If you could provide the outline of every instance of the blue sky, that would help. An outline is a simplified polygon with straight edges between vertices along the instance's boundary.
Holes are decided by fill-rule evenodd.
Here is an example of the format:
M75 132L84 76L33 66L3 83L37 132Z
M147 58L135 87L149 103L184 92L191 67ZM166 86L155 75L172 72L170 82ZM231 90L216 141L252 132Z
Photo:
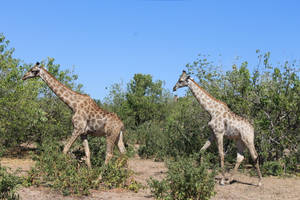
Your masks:
M283 0L249 1L228 1L158 0L127 0L113 1L45 0L41 1L35 0L20 1L14 0L7 1L3 0L0 3L1 8L0 17L0 31L11 41L10 46L16 48L15 57L20 59L27 63L33 63L52 57L65 69L70 69L75 65L75 73L79 75L79 82L84 85L84 91L94 98L103 99L108 93L106 87L122 81L126 84L137 73L151 74L155 81L159 79L165 81L165 88L170 90L187 63L194 61L200 53L215 56L221 55L219 61L224 65L224 70L229 69L237 56L250 62L250 68L256 64L256 49L271 52L271 59L273 63L293 59L300 59L300 1Z

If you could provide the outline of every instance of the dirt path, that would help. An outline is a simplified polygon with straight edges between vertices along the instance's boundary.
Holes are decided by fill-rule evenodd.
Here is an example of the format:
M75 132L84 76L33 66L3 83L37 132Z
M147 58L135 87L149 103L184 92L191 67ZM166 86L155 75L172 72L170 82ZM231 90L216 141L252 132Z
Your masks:
M67 200L75 199L90 200L154 200L149 189L143 189L136 193L130 191L119 189L115 189L108 191L102 191L92 190L90 196L86 197L64 196L48 188L42 187L31 187L27 188L23 187L18 190L18 192L22 200L32 200L36 199L43 200L58 200L62 199ZM135 172L134 179L140 183L146 186L147 184L147 180L150 176L156 179L162 179L164 174L167 170L163 162L156 162L149 160L143 160L136 157L130 159L128 164L129 168ZM9 171L13 172L19 169L23 175L25 173L35 164L32 160L28 159L8 158L1 158L1 165L9 168Z
M278 200L283 199L296 200L300 199L300 177L292 178L285 178L269 177L263 178L263 187L258 187L254 185L257 183L257 178L248 176L243 174L239 174L235 176L236 182L230 185L222 186L216 184L216 190L217 194L211 200L230 200L234 199L243 200ZM116 189L108 191L96 191L98 190L91 191L91 195L87 197L78 197L70 196L66 197L45 187L31 187L27 188L20 188L18 192L22 200L29 200L33 199L46 200L57 200L64 199L69 200L73 199L94 200L155 200L148 189L141 190L137 193L124 190ZM162 179L167 169L163 162L155 162L151 160L143 160L137 157L129 159L129 167L135 172L134 179L146 186L147 180L150 176L156 179ZM22 169L21 172L26 173L34 163L31 159L13 159L3 158L1 161L1 165L10 167L13 172L19 167Z
M300 200L300 177L294 178L289 178L267 177L263 177L262 186L257 188L258 179L255 177L251 177L244 174L238 173L235 177L236 182L229 185L223 186L216 184L215 189L217 193L211 200L230 200L234 199L239 200Z

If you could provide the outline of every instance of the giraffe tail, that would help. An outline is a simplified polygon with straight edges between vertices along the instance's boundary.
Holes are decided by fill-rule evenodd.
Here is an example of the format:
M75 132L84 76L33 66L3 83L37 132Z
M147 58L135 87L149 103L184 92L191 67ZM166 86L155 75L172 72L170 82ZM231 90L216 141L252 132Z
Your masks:
M118 141L117 140L117 145L121 154L127 153L126 152L126 151L123 140L123 131L121 130L119 134Z

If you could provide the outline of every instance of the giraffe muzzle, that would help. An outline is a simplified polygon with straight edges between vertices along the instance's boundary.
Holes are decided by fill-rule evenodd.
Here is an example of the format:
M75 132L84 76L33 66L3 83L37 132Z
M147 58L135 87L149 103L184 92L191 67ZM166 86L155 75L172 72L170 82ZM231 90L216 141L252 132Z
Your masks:
M177 88L175 85L173 88L173 92L174 92L178 89Z
M22 78L22 80L26 80L27 79L27 75L25 74Z

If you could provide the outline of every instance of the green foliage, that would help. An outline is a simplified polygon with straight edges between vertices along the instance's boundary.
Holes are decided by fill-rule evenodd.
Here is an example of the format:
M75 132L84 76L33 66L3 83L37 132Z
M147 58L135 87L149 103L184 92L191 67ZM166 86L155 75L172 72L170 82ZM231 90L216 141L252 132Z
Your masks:
M71 123L71 112L69 108L54 95L42 80L38 79L33 79L26 81L21 80L23 75L31 66L27 64L22 65L20 60L13 58L14 49L9 49L9 42L0 34L0 108L0 145L6 148L13 147L26 142L36 142L41 143L44 137L52 136L60 139L70 134L72 126ZM59 80L73 89L79 91L82 85L74 83L78 76L69 70L61 70L59 65L54 63L54 58L48 58L46 62L42 62L43 65Z
M137 141L140 145L141 144L138 150L138 153L140 157L145 158L156 158L156 160L161 160L165 157L166 153L168 150L166 144L169 140L167 132L165 132L164 123L154 122L150 121L146 123L145 123L138 127L136 131L137 133Z
M53 141L61 141L70 135L72 129L70 109L60 100L53 93L41 79L32 79L25 82L21 80L22 76L31 66L13 57L14 48L9 48L9 41L1 34L0 36L0 135L1 154L8 148L17 146L25 142L36 142L40 150L37 156L37 165L28 178L28 183L37 185L44 184L59 190L66 194L88 194L88 190L94 187L93 181L102 170L108 172L104 184L108 187L119 187L136 188L137 183L127 184L125 180L129 176L122 160L115 160L105 168L102 168L105 155L105 138L89 138L92 156L92 164L96 168L90 171L86 169L85 163L61 154L61 147ZM227 103L230 109L239 115L248 119L255 127L255 143L264 175L272 175L299 172L300 114L300 84L298 63L294 61L285 61L276 65L270 63L270 52L263 54L257 50L258 61L254 69L250 67L247 61L236 60L231 69L223 72L224 67L212 61L212 57L201 55L192 63L186 65L187 70L197 83L216 98ZM175 103L172 95L163 88L163 80L153 81L152 75L136 73L125 89L122 83L112 85L109 89L109 96L105 98L104 103L97 102L109 110L117 113L125 124L126 130L124 135L128 150L138 143L140 147L138 152L141 157L146 158L165 159L182 157L186 162L189 156L198 152L211 133L210 128L206 125L210 119L209 115L201 107L189 91ZM76 83L77 75L71 70L61 70L60 65L54 63L54 58L49 58L41 63L59 80L74 90L80 91L81 85ZM161 182L152 182L155 195L159 198L164 198L171 191L169 178ZM235 162L236 155L235 146L232 141L225 140L226 161ZM216 145L212 145L203 156L213 163L219 163ZM179 198L188 194L192 196L194 181L185 191L176 182L176 188L184 191ZM83 152L79 148L73 153L79 158L83 156ZM180 166L184 163L175 162L168 167L173 170L171 166ZM196 171L202 166L193 165L187 165ZM186 169L182 174L194 174ZM245 162L249 162L250 156L246 156ZM176 180L174 172L171 180Z
M134 117L135 121L135 125L139 125L143 123L152 119L158 119L162 116L159 116L163 113L159 110L164 108L160 102L162 94L162 81L152 82L152 75L135 74L133 79L128 85L128 92L126 96L128 105L131 111L129 115Z
M278 161L267 161L266 163L265 161L262 167L262 173L265 177L266 176L270 175L277 176L283 175L284 171L284 167L283 167L282 163L281 163Z
M216 171L209 172L207 166L204 161L200 165L195 161L199 155L188 157L182 157L177 159L177 161L173 161L168 163L168 170L166 178L161 181L158 181L151 178L148 183L154 196L158 199L181 200L193 199L197 200L201 200L208 199L215 194L214 189L215 182L214 178L216 174Z
M79 195L88 195L90 189L96 188L99 186L97 180L98 176L102 173L102 185L104 184L105 188L125 188L138 191L139 185L132 179L130 179L131 173L126 167L127 159L126 157L120 157L118 160L114 159L106 166L99 166L104 163L104 156L94 158L93 163L97 164L91 169L88 168L82 158L81 160L83 152L76 152L70 156L62 154L62 147L51 139L43 142L38 153L34 158L36 165L30 172L25 181L27 186L34 185L38 186L43 185L50 187L60 192L64 195L68 195L72 194ZM91 146L93 159L93 152L96 152L95 147L95 142ZM100 149L97 155L101 155L104 150Z
M127 168L127 164L128 160L127 156L121 156L116 159L117 158L113 158L111 162L103 167L102 174L102 181L106 187L110 188L108 189L115 188L126 188L133 191L138 192L138 191L141 187L141 185L131 178L132 172Z
M198 152L201 147L201 144L204 143L210 133L211 133L207 126L208 119L209 119L207 114L199 105L196 101L194 97L186 97L184 98L180 98L178 102L173 106L171 114L167 117L167 131L169 140L167 145L168 150L167 151L169 156L175 157L178 156L187 156L194 153Z
M214 97L226 103L232 111L248 120L255 126L255 144L259 155L260 163L283 160L286 174L297 171L297 163L299 163L299 147L300 115L300 86L299 71L296 67L297 62L284 62L275 67L270 62L270 53L261 54L258 50L258 64L251 72L247 61L236 60L236 63L232 65L232 69L225 72L221 70L223 66L213 62L209 56L200 55L196 61L186 66L189 73L198 83ZM211 117L201 107L189 91L175 103L169 95L161 95L158 101L152 101L144 85L151 85L150 76L136 75L128 85L127 92L120 84L112 90L109 106L120 113L125 122L127 128L126 141L140 144L139 155L146 158L152 158L163 159L167 157L187 156L199 151L211 133L210 129L207 124ZM236 156L236 148L233 142L225 139L224 145L226 156L226 161L235 162ZM213 144L205 154L213 163L218 161L217 147ZM150 103L145 103L144 99L162 106L158 109ZM246 150L246 162L252 162ZM289 151L289 155L284 155L285 151ZM152 116L152 111L159 112Z
M106 141L105 137L89 137L88 139L91 155L91 162L92 166L99 167L100 167L104 164L104 160L106 152ZM82 155L80 156L83 157L84 156L84 152L81 151Z
M106 103L110 109L115 112L119 115L126 125L126 129L135 129L140 125L148 121L153 121L157 120L160 121L164 119L167 113L167 106L166 106L169 96L169 95L163 88L163 82L160 80L154 82L151 75L135 74L133 78L127 86L127 91L124 90L121 84L114 84L110 89L110 97L105 99Z
M97 177L100 171L94 170L90 170L83 164L78 162L74 159L67 155L62 154L62 151L59 144L55 143L49 140L48 141L44 141L38 154L38 155L33 158L36 162L36 166L31 171L28 176L27 181L28 185L46 185L56 190L61 191L65 195L73 194L82 195L88 195L90 189L94 186L93 182Z
M295 155L299 152L297 145L300 139L299 134L300 128L299 124L300 80L298 76L299 72L296 67L297 62L290 62L286 61L275 68L270 62L270 53L261 54L258 50L258 64L255 70L251 73L248 68L248 63L245 61L233 65L232 70L225 73L218 69L221 66L217 66L212 62L208 61L208 57L200 56L198 60L192 64L187 65L188 71L196 76L199 80L200 85L217 98L227 103L231 110L247 119L254 125L256 134L255 138L255 142L261 163L283 159L286 160L286 173L290 170L296 169ZM231 153L236 151L229 151L228 156L233 158L235 155ZM283 155L285 150L290 151L288 156ZM233 148L230 144L229 149Z
M16 187L21 183L21 179L18 177L8 173L5 168L4 168L0 166L0 199L14 200L18 200L19 199L19 195L15 193Z
M174 103L170 103L169 107L170 111L167 118L163 121L159 123L150 121L139 127L136 131L139 133L140 147L138 152L141 157L147 158L151 158L153 157L159 160L169 157L187 156L192 154L198 152L211 133L211 130L206 126L209 118L207 114L198 104L193 97L187 97L185 98L180 98L178 102ZM209 151L215 151L216 148L213 144L212 147Z

